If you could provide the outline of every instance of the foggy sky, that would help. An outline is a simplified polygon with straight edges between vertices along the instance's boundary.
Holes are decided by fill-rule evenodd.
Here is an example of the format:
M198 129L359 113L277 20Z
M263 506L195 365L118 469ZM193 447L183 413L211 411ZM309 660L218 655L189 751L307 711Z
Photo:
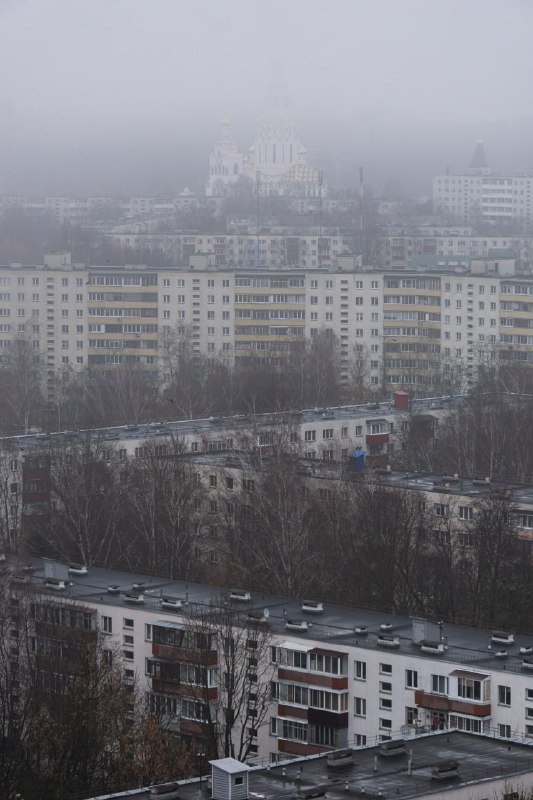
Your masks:
M221 116L229 113L241 148L249 147L274 64L282 64L305 143L313 157L337 182L363 162L376 183L398 176L413 190L429 191L430 176L448 166L459 170L469 160L476 138L483 137L491 164L502 169L524 170L533 166L532 48L533 4L527 0L187 0L0 0L0 189L30 191L171 191L188 183L201 190L207 171L207 154L218 133Z

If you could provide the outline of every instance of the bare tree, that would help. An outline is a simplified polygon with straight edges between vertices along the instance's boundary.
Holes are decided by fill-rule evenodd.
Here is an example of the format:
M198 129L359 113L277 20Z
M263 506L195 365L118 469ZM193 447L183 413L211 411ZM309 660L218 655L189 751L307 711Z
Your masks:
M30 341L24 333L19 333L10 344L6 356L6 360L0 369L0 384L2 388L2 396L0 406L0 411L3 419L2 426L8 433L19 432L27 433L32 425L40 421L40 414L44 404L41 388L42 384L42 365L40 359L39 351L33 348Z
M180 636L178 656L179 680L182 699L196 704L196 714L201 722L195 735L190 737L190 744L198 742L207 748L206 755L213 758L230 756L242 761L252 754L258 731L266 723L270 702L273 671L270 655L271 634L268 625L231 608L228 598L223 597L208 607L193 606L184 630Z
M180 750L147 713L134 684L125 680L119 653L107 648L97 629L96 611L73 600L51 598L35 592L30 584L14 583L9 575L0 586L0 715L0 784L7 798L18 792L28 800L50 797L66 800L74 794L82 796L128 788L140 782L149 783L182 774L187 767Z
M33 546L68 561L73 560L106 566L116 562L116 547L123 506L124 488L121 481L122 463L113 447L87 437L84 441L59 446L50 450L48 487L44 487L47 498L48 511L33 533Z
M127 477L125 486L126 496L125 536L121 549L130 568L138 567L142 564L145 569L174 578L186 578L190 575L192 552L195 542L195 501L201 491L194 467L187 456L184 444L169 437L155 443L151 441L144 442L139 457L129 461L124 473Z

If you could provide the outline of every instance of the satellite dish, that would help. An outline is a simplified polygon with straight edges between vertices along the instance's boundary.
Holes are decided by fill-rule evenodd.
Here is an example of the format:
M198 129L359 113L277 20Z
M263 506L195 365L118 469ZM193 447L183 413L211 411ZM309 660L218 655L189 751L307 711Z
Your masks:
M263 616L267 619L269 618L270 612L268 607L265 607L263 611Z

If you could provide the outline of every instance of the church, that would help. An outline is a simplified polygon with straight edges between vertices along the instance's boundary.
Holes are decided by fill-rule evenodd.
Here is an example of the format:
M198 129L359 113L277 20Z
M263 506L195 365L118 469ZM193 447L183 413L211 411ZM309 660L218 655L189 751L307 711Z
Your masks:
M290 108L287 93L282 80L272 81L267 97L266 107L257 124L255 140L246 153L240 153L230 130L230 120L226 117L223 121L220 135L209 158L209 175L206 187L206 196L211 197L231 196L239 182L246 181L259 185L260 194L292 198L318 198L327 196L327 188L319 171L308 163L307 151L300 140L298 120Z

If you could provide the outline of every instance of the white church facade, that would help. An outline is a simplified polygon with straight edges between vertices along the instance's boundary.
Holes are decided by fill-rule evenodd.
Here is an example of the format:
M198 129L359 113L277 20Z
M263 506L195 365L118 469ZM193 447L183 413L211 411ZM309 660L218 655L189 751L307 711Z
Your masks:
M274 81L270 88L264 113L260 117L257 125L255 140L246 153L239 153L236 142L231 133L229 118L224 118L220 135L209 157L209 175L206 187L206 196L211 197L228 196L234 192L239 182L252 182L260 185L260 194L299 198L318 198L327 196L327 188L318 169L308 163L307 151L300 140L298 120L290 108L286 91L282 81Z

